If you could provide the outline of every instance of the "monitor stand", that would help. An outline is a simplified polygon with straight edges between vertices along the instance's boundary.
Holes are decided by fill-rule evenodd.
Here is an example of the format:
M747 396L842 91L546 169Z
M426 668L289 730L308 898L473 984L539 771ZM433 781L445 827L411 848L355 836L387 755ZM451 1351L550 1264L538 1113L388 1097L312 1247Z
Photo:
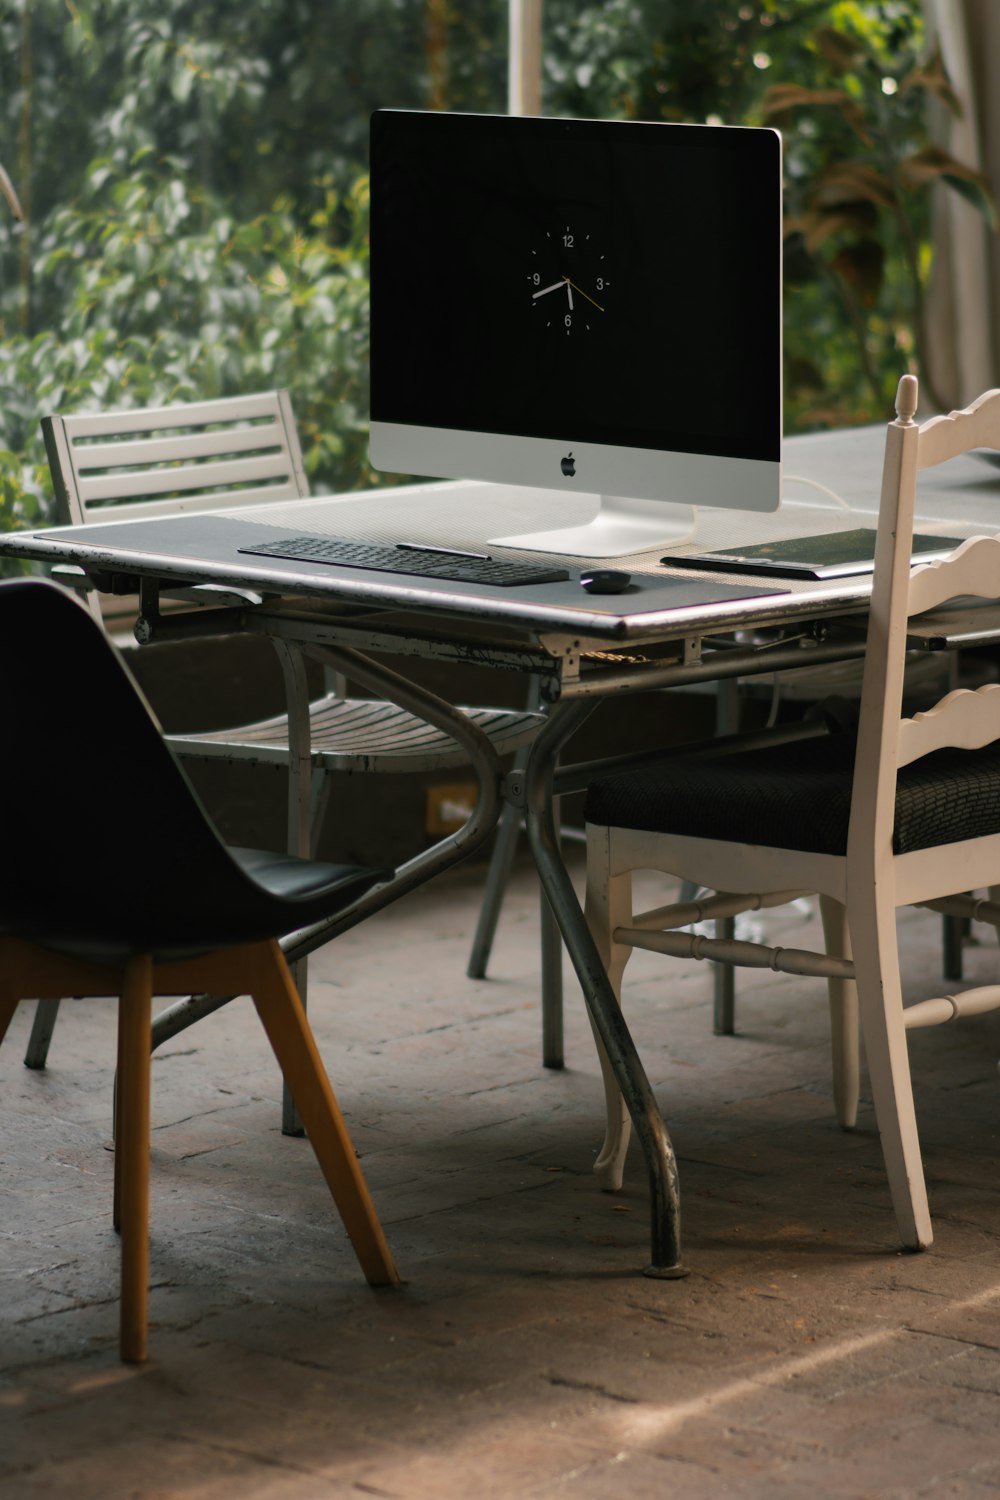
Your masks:
M607 495L598 496L599 510L590 522L580 525L489 539L492 544L552 554L589 558L611 558L672 546L690 538L695 532L697 511L692 505Z

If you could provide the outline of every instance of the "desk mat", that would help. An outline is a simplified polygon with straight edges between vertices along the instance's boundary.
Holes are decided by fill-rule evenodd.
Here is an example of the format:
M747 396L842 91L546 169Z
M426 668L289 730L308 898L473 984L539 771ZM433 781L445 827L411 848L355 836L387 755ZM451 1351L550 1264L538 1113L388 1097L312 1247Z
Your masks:
M137 521L126 521L71 529L73 544L121 552L145 562L159 557L226 566L228 583L238 574L259 589L285 578L321 585L335 574L340 581L379 582L426 593L457 595L569 607L616 617L789 593L788 589L763 581L759 584L740 583L697 576L634 574L628 590L616 595L587 594L577 580L583 564L563 559L571 574L569 581L504 588L324 564L306 563L290 559L249 557L237 549L270 538L308 533L309 527L295 525L293 513L279 526L271 513L270 525L218 513L203 513ZM69 529L60 529L48 534L66 536ZM612 560L599 566L618 567ZM501 557L507 549L494 550Z

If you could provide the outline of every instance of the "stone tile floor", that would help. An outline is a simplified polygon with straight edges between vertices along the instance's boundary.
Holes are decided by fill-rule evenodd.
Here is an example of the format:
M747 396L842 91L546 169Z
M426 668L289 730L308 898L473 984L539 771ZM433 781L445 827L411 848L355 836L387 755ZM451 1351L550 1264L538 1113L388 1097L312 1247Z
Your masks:
M139 1370L121 1367L116 1355L117 1248L110 1225L113 1008L96 1001L64 1005L44 1074L20 1066L32 1007L22 1006L0 1056L3 1217L0 1223L0 1493L4 1500L318 1500L332 1496L441 1497L651 1497L984 1497L1000 1490L1000 1195L997 1170L1000 1015L910 1037L937 1242L924 1256L898 1251L870 1105L851 1135L833 1123L824 994L820 984L746 970L738 977L738 1036L713 1038L707 969L635 956L626 993L635 1036L666 1110L680 1160L689 1279L658 1284L639 1275L649 1245L646 1190L638 1157L620 1195L601 1195L590 1176L601 1114L598 1071L574 981L567 971L567 1070L549 1073L539 1063L536 902L531 871L522 864L510 893L487 981L463 974L483 871L461 870L335 943L312 964L310 1014L404 1278L400 1290L374 1292L364 1283L306 1143L279 1134L279 1079L248 1001L239 1001L163 1047L154 1059L151 1362ZM903 956L915 998L939 991L939 922L927 914L903 915ZM769 929L802 946L819 924L803 912L769 915ZM985 980L996 964L993 938L967 951L967 975Z

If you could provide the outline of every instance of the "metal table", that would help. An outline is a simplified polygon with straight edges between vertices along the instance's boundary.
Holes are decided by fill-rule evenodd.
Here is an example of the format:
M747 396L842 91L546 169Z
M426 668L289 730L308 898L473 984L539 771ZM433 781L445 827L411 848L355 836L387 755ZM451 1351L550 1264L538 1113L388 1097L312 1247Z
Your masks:
M552 792L583 786L597 766L556 768L561 749L597 703L607 697L849 660L863 655L869 577L803 582L665 569L656 550L616 562L633 576L632 588L618 596L587 595L570 560L571 581L512 589L455 583L241 554L237 547L262 540L261 527L380 540L406 540L479 550L491 535L580 523L589 514L586 500L553 492L522 492L488 484L442 482L214 513L0 535L0 554L82 568L99 588L140 595L139 642L250 630L273 638L284 658L292 724L291 786L301 808L309 770L308 720L303 651L320 656L358 682L452 733L469 755L480 789L475 811L462 829L402 865L393 881L369 893L331 923L294 934L283 945L294 962L471 852L491 834L504 800L523 808L532 854L597 1030L612 1062L646 1160L651 1192L651 1254L647 1275L683 1276L677 1172L671 1142L636 1049L601 965L561 855L552 814ZM693 551L874 525L884 428L792 439L785 445L786 501L773 516L702 510ZM533 743L524 770L504 776L490 743L457 710L376 659L382 654L475 664L536 677L549 710L546 724ZM918 504L919 528L965 537L1000 519L1000 469L973 456L952 463ZM916 643L932 649L1000 640L1000 623L982 612L955 610L930 622ZM225 1000L192 997L161 1017L160 1041ZM203 607L161 615L161 592L180 586L213 586Z

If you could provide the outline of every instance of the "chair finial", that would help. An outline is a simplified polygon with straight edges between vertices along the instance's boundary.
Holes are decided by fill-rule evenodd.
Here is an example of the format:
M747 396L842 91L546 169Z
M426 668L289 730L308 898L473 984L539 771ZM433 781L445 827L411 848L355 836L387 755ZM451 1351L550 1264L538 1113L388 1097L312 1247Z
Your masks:
M910 373L901 377L898 385L895 404L896 415L899 422L907 424L912 423L918 404L918 378Z

